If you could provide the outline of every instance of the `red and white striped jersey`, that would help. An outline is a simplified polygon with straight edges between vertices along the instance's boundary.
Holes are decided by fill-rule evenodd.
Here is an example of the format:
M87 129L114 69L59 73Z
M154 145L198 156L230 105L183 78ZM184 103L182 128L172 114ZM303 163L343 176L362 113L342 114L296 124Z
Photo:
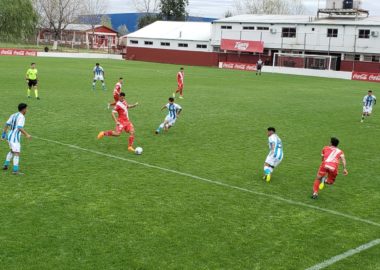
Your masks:
M122 85L119 81L118 83L116 83L113 91L113 95L116 96L117 96L121 93L122 89Z

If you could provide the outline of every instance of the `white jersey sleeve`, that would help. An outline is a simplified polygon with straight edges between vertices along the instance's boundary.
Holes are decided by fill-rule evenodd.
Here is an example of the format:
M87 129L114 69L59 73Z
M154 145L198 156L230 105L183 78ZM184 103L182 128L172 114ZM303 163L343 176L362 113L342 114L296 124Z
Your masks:
M20 117L18 117L16 125L18 129L23 128L25 124L25 119L24 115L20 114Z
M175 106L175 108L178 112L178 110L182 110L182 107L180 105L176 104L174 104Z

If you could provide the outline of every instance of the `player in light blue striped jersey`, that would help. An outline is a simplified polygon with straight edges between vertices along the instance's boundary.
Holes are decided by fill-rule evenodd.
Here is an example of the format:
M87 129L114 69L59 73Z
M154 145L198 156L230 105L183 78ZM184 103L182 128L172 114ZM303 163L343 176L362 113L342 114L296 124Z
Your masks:
M373 108L374 105L376 105L376 98L373 94L372 90L369 90L367 95L363 98L363 111L362 115L361 122L364 122L365 117L369 117L371 115Z
M264 166L264 180L265 180L269 183L271 180L271 176L275 167L276 167L280 164L284 157L282 141L276 133L276 131L274 127L270 127L267 129L268 133L267 132L268 136L269 149L270 151L266 159Z
M170 97L169 99L169 103L164 106L163 106L161 110L168 109L168 114L165 119L163 123L160 124L160 125L155 132L157 134L159 134L163 129L166 131L174 125L178 118L182 110L182 107L174 102L174 98Z
M98 63L96 63L95 67L93 69L94 78L93 81L93 90L95 90L96 86L96 82L100 80L102 84L102 89L105 90L106 90L105 81L105 73L103 67Z
M11 151L7 154L6 159L4 163L3 170L8 170L10 163L13 157L13 174L19 174L19 158L21 150L21 134L23 134L26 138L30 139L32 137L24 130L25 120L25 115L27 111L27 104L23 103L18 105L18 112L11 115L5 125L2 135L1 140L5 140L6 139L8 143Z

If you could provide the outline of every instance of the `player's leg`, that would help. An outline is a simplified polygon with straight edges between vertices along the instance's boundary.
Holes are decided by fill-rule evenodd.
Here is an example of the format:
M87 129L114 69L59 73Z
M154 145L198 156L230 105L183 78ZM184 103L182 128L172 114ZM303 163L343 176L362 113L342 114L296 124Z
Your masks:
M132 123L129 123L125 129L126 132L129 133L128 146L128 151L133 152L135 152L135 150L133 146L135 138L135 132L134 127Z
M313 186L313 190L312 199L317 199L318 197L318 193L321 188L322 190L324 186L324 184L320 189L322 183L323 179L326 179L328 175L328 172L324 166L325 165L321 165L318 171L317 176L314 182Z
M163 130L167 130L167 128L168 122L169 124L172 119L169 115L167 116L166 117L163 123L160 124L158 128L157 128L155 133L158 134Z
M13 153L11 149L8 154L7 153L5 161L3 165L3 170L8 170L8 169L10 165L10 163L13 157Z
M106 89L106 87L104 79L102 81L101 79L102 86L102 90L105 91Z
M39 96L38 87L38 83L36 80L34 83L34 86L33 86L36 99L40 100L38 99L40 99Z
M184 87L183 83L180 87L179 94L180 92L180 97L178 98L183 99L183 91Z
M27 87L27 97L30 98L31 96L31 89L32 87L31 80L28 80Z
M122 124L120 124L116 126L115 130L102 131L98 134L97 139L102 139L104 137L118 137L120 136L122 131L123 131L124 127Z
M13 155L13 169L12 173L15 174L19 174L19 159L20 153L18 152L14 152Z
M92 89L95 90L96 86L97 78L95 77L92 84Z
M263 179L267 182L269 183L271 180L271 176L275 167L275 160L272 156L268 155L265 161L264 166L264 175Z

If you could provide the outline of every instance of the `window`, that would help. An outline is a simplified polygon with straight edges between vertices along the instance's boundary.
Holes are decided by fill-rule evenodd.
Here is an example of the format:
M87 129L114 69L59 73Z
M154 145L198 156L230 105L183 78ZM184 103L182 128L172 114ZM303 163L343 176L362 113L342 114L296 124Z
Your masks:
M144 44L147 45L153 45L153 42L151 41L145 41Z
M243 30L255 30L255 27L253 26L243 26Z
M188 47L188 44L186 43L180 43L179 42L178 47Z
M344 59L344 60L349 61L354 61L355 59L355 55L351 54L345 54Z
M296 38L296 28L282 28L282 37L287 38Z
M369 39L370 37L370 30L366 29L359 29L359 38L364 39Z
M355 55L355 59L353 60L357 61L360 61L360 55Z
M262 30L269 31L269 27L257 27L257 30Z
M380 62L380 56L379 55L376 55L372 56L372 62Z
M222 24L221 29L232 29L232 26L229 26L223 25Z
M130 40L130 44L137 44L140 43L136 40Z
M197 46L196 47L200 49L207 49L207 45L201 44L197 44Z
M170 46L170 43L168 42L161 42L161 46Z
M315 28L312 28L313 33L315 30Z
M363 61L366 62L372 62L372 55L364 55Z
M327 37L338 37L338 29L327 29Z

